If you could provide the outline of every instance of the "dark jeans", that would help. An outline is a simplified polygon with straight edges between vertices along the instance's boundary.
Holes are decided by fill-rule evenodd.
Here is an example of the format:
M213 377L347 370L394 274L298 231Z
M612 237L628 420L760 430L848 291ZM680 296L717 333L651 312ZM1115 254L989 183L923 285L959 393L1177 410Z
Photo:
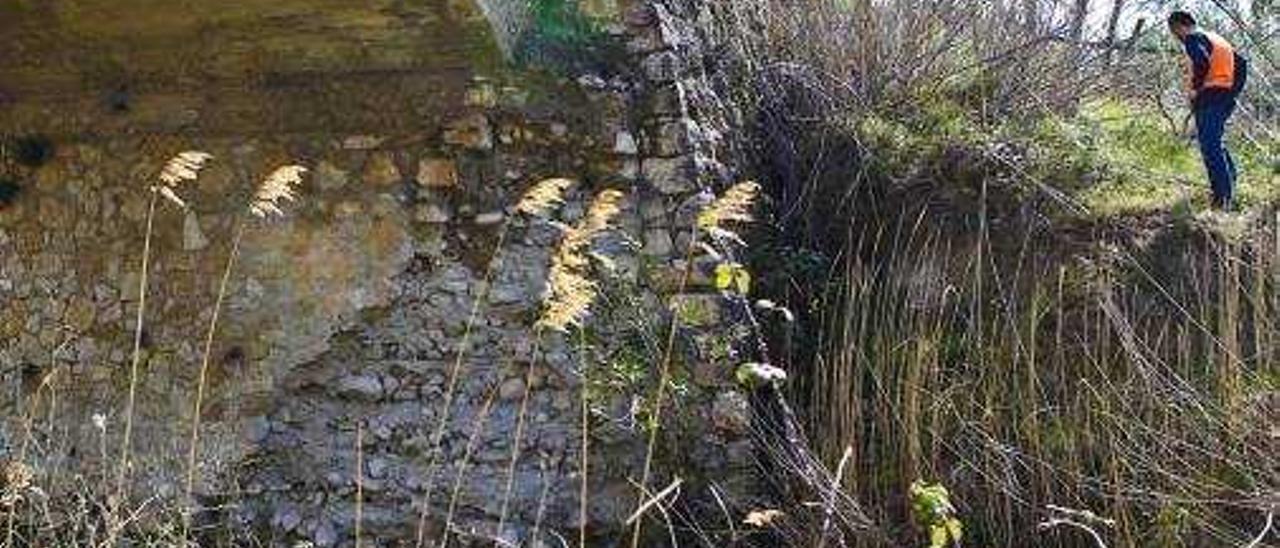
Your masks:
M1200 151L1209 176L1215 206L1226 208L1230 206L1238 173L1235 163L1223 140L1227 122L1236 107L1236 97L1232 95L1220 95L1196 104L1194 112Z

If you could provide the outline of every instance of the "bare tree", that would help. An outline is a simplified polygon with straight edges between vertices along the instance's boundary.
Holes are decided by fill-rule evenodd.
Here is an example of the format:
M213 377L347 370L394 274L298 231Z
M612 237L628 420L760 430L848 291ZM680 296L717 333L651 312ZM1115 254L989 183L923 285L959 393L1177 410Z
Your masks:
M1127 3L1127 0L1113 0L1112 8L1108 18L1105 42L1108 49L1106 56L1106 65L1109 66L1114 62L1114 55L1113 51L1117 41L1117 36L1119 29L1119 22Z
M1090 0L1075 0L1075 5L1071 15L1070 35L1073 40L1078 43L1083 41L1085 28L1090 6Z

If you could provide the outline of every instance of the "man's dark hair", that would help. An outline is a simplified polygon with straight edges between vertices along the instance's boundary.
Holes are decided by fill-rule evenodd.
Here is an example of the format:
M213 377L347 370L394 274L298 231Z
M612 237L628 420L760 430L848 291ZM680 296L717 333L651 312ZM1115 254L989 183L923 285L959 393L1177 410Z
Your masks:
M1196 20L1189 12L1183 11L1174 11L1169 15L1167 23L1170 27L1177 26L1196 26Z

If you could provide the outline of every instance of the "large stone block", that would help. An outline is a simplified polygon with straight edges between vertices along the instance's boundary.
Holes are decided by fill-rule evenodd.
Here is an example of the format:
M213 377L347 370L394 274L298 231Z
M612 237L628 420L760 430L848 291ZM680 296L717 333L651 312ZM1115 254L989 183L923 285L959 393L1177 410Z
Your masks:
M661 258L670 256L674 248L674 244L669 231L665 229L650 229L645 232L644 237L644 245L642 252L648 256Z
M642 178L663 194L680 194L692 191L696 188L692 168L692 159L687 156L671 158L645 158L641 165Z
M682 325L697 328L707 328L716 326L722 321L724 312L723 307L725 299L718 294L710 293L706 294L684 294L672 296L670 300L671 309Z
M317 187L322 190L334 190L342 188L348 183L348 173L330 162L325 160L318 163L314 170L313 179Z
M666 120L655 123L646 130L646 154L655 157L673 157L678 156L689 150L691 141L690 134L691 123L683 120Z
M641 71L648 80L655 83L666 83L673 82L679 79L687 69L686 65L687 61L683 59L674 52L670 51L664 51L648 55L641 63Z
M384 152L377 152L370 155L365 164L362 177L366 184L377 187L388 187L401 181L402 176L391 154Z
M452 121L445 130L443 138L446 143L470 149L484 150L493 149L493 138L492 129L487 118L482 113L474 113Z
M426 188L443 189L456 188L459 184L459 177L457 164L452 159L437 157L428 157L420 160L416 180L418 184Z

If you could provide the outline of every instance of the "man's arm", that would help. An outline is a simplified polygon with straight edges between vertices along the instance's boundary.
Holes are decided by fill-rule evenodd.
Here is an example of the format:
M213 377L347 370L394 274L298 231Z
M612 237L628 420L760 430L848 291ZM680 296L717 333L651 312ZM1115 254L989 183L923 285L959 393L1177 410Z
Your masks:
M1198 33L1194 33L1187 36L1184 42L1186 52L1192 62L1192 92L1197 92L1203 88L1204 81L1208 72L1213 45L1205 35Z

